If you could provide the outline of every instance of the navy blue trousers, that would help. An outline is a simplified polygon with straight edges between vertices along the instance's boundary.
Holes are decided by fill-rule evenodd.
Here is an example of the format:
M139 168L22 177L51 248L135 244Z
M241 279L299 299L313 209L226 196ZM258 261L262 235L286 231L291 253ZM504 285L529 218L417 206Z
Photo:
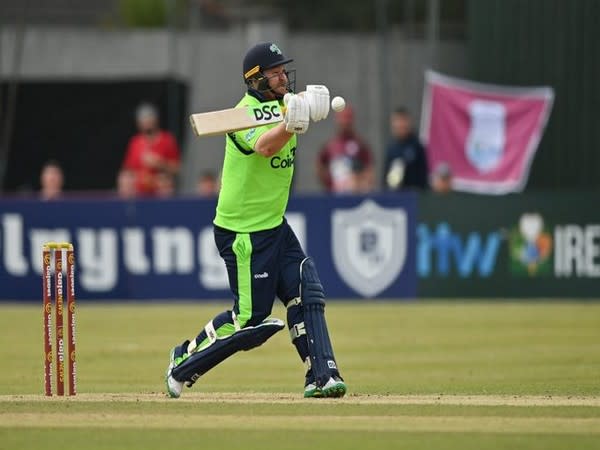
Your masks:
M230 335L240 328L258 325L271 314L276 296L286 305L292 300L300 297L300 265L306 256L292 229L285 219L281 225L272 229L250 233L238 233L215 226L214 231L215 241L220 254L226 265L230 286L234 301L233 308L216 316L197 336L194 347L198 348L208 343L208 336L214 333L218 338ZM302 305L294 301L287 310L288 329L304 323ZM309 354L306 335L291 337L302 361L306 361Z

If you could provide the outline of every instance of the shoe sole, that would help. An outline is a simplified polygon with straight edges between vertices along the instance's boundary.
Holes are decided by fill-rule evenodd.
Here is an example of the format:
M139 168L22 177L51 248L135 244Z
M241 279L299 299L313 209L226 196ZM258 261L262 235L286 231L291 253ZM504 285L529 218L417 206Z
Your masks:
M315 389L304 391L304 398L320 398L324 397L322 390L319 388L315 388Z
M346 394L347 390L346 385L342 382L337 382L336 384L330 387L321 390L324 397L329 398L342 398Z
M317 388L310 390L304 392L304 398L341 398L345 395L347 391L347 386L341 381L327 388Z

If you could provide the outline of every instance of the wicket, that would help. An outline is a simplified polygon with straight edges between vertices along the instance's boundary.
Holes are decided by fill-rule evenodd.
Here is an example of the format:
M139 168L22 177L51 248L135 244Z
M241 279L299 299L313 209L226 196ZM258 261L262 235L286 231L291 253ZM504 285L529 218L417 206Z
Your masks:
M67 308L68 376L68 395L72 396L76 394L75 311L75 258L73 245L69 243L60 243L50 242L43 245L42 251L43 269L42 273L43 295L44 358L44 383L45 393L48 397L53 395L52 383L53 361L56 361L56 390L58 396L65 396L65 342L63 316L64 294L66 287ZM52 253L54 253L54 275L55 283L54 290L55 294L56 360L53 355L52 326ZM63 256L66 252L66 283L63 283Z

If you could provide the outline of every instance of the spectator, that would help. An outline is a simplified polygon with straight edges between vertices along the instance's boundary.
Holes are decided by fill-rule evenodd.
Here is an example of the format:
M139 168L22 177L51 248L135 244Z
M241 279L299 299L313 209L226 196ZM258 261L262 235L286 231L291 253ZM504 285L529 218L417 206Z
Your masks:
M329 140L320 151L317 161L317 174L321 183L328 192L338 193L369 192L373 186L373 167L371 150L358 135L354 127L354 112L349 105L343 111L336 113L335 118L337 126L336 135Z
M174 176L169 171L165 170L160 170L156 176L156 196L162 198L169 198L174 196L176 191L176 185Z
M158 185L158 175L160 171L167 171L172 177L177 174L180 164L180 153L174 136L167 131L160 129L158 113L155 107L149 104L141 104L136 111L136 121L139 132L130 139L123 165L123 169L132 171L135 175L136 183L136 194L144 196L150 196L157 195Z
M386 156L384 168L384 187L388 190L413 189L428 189L428 166L424 148L413 130L412 120L407 110L403 108L397 108L390 116L390 126L392 138L386 149Z
M448 164L443 162L438 164L434 171L432 172L431 177L431 186L433 191L437 193L446 194L452 190L452 173L450 168Z
M40 176L40 183L41 187L40 192L40 197L45 200L53 200L61 197L63 192L64 178L63 171L58 161L50 160L42 168Z
M196 191L199 196L208 198L217 196L219 191L219 184L216 175L211 171L206 171L201 173L197 181Z
M131 170L126 169L122 169L119 173L117 179L117 195L121 198L128 199L136 197L136 182L135 173Z

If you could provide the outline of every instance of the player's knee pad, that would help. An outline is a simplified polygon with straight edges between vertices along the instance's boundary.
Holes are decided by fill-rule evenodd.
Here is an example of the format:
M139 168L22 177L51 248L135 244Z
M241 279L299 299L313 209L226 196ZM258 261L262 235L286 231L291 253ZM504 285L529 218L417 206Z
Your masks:
M306 334L303 314L302 303L300 297L292 298L286 305L287 311L287 320L290 333L290 337L292 342L296 341L297 339Z
M322 285L319 279L317 271L311 258L305 258L300 265L301 289L301 299L303 306L304 321L308 342L312 370L318 385L323 386L329 379L332 375L339 375L328 331L324 313L325 306L324 293Z
M224 338L216 338L211 344L199 351L193 353L183 362L172 370L172 375L176 380L193 383L202 375L230 356L240 350L246 351L261 345L277 332L284 328L284 322L278 319L267 319L260 324L254 327L248 327L238 330L233 334Z
M304 320L303 305L299 296L288 301L286 305L287 309L287 318L290 338L298 353L302 361L310 368L310 361L306 331Z

